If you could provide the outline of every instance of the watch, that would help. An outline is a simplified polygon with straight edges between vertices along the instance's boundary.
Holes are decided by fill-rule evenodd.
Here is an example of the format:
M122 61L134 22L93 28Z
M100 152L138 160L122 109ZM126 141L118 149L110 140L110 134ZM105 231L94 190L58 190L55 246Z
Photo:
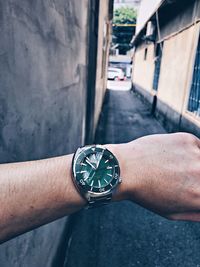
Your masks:
M113 192L116 188L122 181L120 177L120 167L118 161L111 151L103 146L99 145L92 145L78 148L78 149L74 155L72 163L72 173L73 181L76 187L79 192L88 202L88 207L100 206L103 204L107 204L111 200Z

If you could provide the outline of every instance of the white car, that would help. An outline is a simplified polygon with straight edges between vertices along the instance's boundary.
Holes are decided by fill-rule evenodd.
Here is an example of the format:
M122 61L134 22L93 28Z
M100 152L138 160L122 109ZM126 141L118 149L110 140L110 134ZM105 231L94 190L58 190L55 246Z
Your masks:
M124 80L125 78L125 76L123 70L119 68L109 67L108 70L108 79L113 80Z

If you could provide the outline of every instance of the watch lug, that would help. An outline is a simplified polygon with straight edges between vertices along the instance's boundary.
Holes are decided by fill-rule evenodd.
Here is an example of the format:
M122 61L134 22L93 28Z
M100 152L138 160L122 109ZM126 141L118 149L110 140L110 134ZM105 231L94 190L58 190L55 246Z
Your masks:
M88 192L87 191L84 195L85 198L89 201L90 201L91 197L90 193Z

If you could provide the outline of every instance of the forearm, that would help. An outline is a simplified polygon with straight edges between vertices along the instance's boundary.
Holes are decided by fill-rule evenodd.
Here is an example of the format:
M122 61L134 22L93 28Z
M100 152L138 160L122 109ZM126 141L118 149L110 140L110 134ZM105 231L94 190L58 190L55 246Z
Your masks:
M63 216L70 214L80 209L85 205L85 201L76 190L71 179L71 169L72 155L36 161L10 164L4 164L0 165L0 236L0 242L4 241L12 237L41 225L52 221Z
M4 164L0 164L0 238L0 242L3 242L20 234L44 224L48 223L63 216L69 215L77 211L86 206L87 202L77 190L73 182L71 170L73 154L65 156L42 160L18 163ZM125 179L113 195L113 200L118 201L125 198L126 188ZM121 164L123 161L122 153L120 153L120 149L121 145L107 145L106 147L116 155Z
M113 201L129 199L161 215L171 219L190 220L200 221L200 214L199 210L200 204L200 140L193 135L183 134L156 135L141 138L127 144L105 145L118 159L121 171L122 183L117 186L116 190L113 194ZM79 210L87 204L85 200L76 189L72 180L71 168L73 155L69 155L50 159L30 162L0 165L0 243L19 234Z

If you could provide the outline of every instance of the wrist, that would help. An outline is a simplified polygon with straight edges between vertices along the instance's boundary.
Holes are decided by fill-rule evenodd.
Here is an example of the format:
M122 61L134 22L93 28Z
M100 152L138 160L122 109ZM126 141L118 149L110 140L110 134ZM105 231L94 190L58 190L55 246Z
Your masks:
M63 163L63 167L65 174L63 175L64 179L64 183L62 187L62 188L64 191L65 201L66 205L70 202L71 205L75 211L76 211L84 207L87 203L76 187L73 181L72 174L72 160L74 155L72 154L69 155L61 157L64 159Z
M126 144L109 144L105 147L109 150L115 155L119 163L120 169L120 178L122 179L122 183L121 183L117 186L115 191L114 191L112 199L113 201L117 201L128 200L129 192L129 182L127 174L126 165L126 158L124 154Z

